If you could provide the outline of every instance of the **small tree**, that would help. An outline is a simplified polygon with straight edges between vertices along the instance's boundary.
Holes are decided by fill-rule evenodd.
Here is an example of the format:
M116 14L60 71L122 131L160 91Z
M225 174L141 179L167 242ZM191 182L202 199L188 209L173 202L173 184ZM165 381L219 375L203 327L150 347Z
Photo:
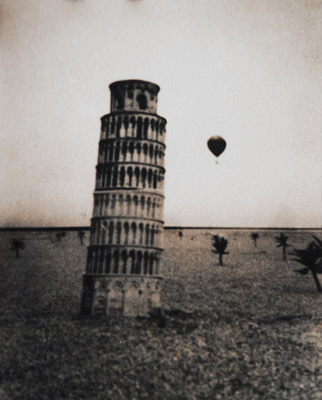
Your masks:
M276 237L275 236L275 241L278 243L276 247L282 247L283 253L283 260L286 260L286 248L290 245L287 243L288 237L282 233L280 233L280 236Z
M83 240L85 236L85 232L83 231L78 231L78 236L80 240L81 245L83 245Z
M21 240L16 239L12 239L11 244L12 244L12 248L11 246L10 250L14 250L16 254L16 258L20 258L20 250L24 250L25 248L25 243Z
M302 264L305 268L298 270L294 270L302 275L306 275L311 271L312 276L318 291L318 292L322 292L322 288L319 280L317 274L322 274L322 242L318 237L313 236L316 242L312 241L305 249L294 249L294 255L297 257L293 260Z
M57 241L61 241L63 237L67 236L66 235L66 233L64 232L57 232L56 235L56 239Z
M254 242L254 247L257 247L257 239L259 238L259 234L255 232L254 231L251 235L251 238Z
M219 263L222 267L223 265L223 261L222 259L223 255L228 254L230 253L225 251L227 247L228 243L228 240L223 237L221 237L218 235L213 235L212 238L213 242L212 244L214 248L213 252L219 255Z

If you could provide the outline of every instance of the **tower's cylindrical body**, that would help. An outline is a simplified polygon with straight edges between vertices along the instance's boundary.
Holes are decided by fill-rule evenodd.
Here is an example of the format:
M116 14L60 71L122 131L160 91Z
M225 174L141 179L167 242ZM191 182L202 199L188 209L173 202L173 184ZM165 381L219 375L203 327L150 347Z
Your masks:
M160 308L160 296L161 282L160 259L163 248L163 204L164 200L163 189L164 176L165 132L166 120L157 115L157 96L160 88L155 84L138 80L117 81L110 85L111 95L111 112L101 118L101 130L94 197L94 206L86 269L83 282L82 312L89 314L119 315L132 316L146 316L155 309Z

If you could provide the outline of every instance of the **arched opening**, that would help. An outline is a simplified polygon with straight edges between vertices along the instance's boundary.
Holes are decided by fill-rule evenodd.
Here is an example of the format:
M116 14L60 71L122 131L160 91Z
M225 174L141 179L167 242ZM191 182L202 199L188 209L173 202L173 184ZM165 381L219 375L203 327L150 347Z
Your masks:
M122 226L121 222L117 222L116 227L117 240L117 244L120 244L121 240Z
M143 146L144 160L145 163L146 161L147 156L148 152L148 147L147 143L144 143Z
M154 171L153 182L153 188L156 189L157 187L157 177L158 179L157 174L157 170Z
M134 215L137 216L137 211L139 200L138 201L138 197L136 194L133 198L134 206Z
M153 200L152 211L152 217L155 217L155 213L156 203L156 199Z
M164 177L161 171L160 170L158 176L158 180L160 183L160 188L163 188L163 183Z
M149 270L149 274L152 275L153 275L154 258L154 254L152 252L150 255Z
M120 137L120 133L121 127L122 122L121 117L119 117L117 118L116 133L116 137Z
M135 145L134 147L134 142L130 142L129 146L129 150L131 157L131 161L133 161L133 157L134 149Z
M131 225L132 239L132 244L135 244L136 240L136 234L137 228L136 223L133 222Z
M125 168L123 167L121 167L120 172L120 186L124 186L125 178Z
M96 273L96 267L97 261L96 252L93 248L92 261L92 272L95 273Z
M137 152L138 158L137 156L137 161L140 162L141 147L141 143L139 142L138 141L136 146L137 150Z
M137 102L139 106L139 109L142 110L146 110L147 108L147 97L143 94L139 94L137 97Z
M105 273L109 274L110 273L111 265L111 253L110 249L108 249L106 250L105 261Z
M145 276L148 272L149 260L149 256L148 252L145 252L144 255L144 274Z
M124 109L124 98L121 94L121 92L120 94L119 92L115 94L114 105L114 109L116 110L120 110Z
M143 188L145 188L146 184L146 182L147 172L145 168L143 168L141 174L141 179Z
M132 180L133 172L132 167L128 167L127 172L129 179L128 184L130 188L132 185Z
M126 196L127 210L127 214L130 215L131 203L131 196L129 195Z
M155 227L156 226L152 225L151 234L151 246L154 246L154 241L155 231Z
M146 139L148 138L148 130L149 122L148 118L145 118L144 121L144 130L143 134L145 140Z
M115 129L115 119L113 116L111 119L111 125L110 134L113 135L114 135Z
M111 185L112 169L112 168L108 166L106 169L106 187L110 187Z
M136 182L136 187L140 186L139 185L140 171L139 167L136 167L135 170L134 174L135 172Z
M140 200L142 212L143 212L145 204L145 197L143 196L142 195Z
M105 197L105 210L104 214L108 214L107 211L108 211L109 199L109 194L106 194Z
M129 228L129 224L130 223L126 222L124 224L124 229L125 235L124 244L128 244Z
M111 206L111 212L113 215L115 211L116 201L116 194L114 194L112 195Z
M114 188L115 187L117 186L118 178L118 167L116 166L114 167L113 176L113 180L112 184Z
M102 233L101 242L103 245L106 244L106 234L108 226L107 221L103 221L102 224Z
M148 197L147 202L147 216L149 216L150 212L151 203L151 199L152 198Z
M133 132L135 131L135 125L136 123L135 118L133 115L130 119L131 128L133 129L131 129L132 133L131 136L133 136Z
M137 127L137 138L141 139L142 137L142 118L140 117L138 118Z
M146 226L146 245L149 245L149 238L150 230L150 226L148 223Z
M153 157L153 153L154 153L153 149L153 145L151 144L150 143L149 150L150 163L152 163Z
M97 251L99 251L99 260L98 273L100 273L100 275L103 271L104 256L104 252L103 248L101 248Z
M148 184L149 188L151 188L153 183L153 171L154 170L150 169L148 171Z
M131 260L131 274L134 274L135 272L135 259L136 259L135 255L135 251L133 250L131 250L129 254L129 256Z
M115 250L114 255L114 266L113 273L118 274L119 270L119 251L117 250Z
M109 239L108 237L109 244L112 244L113 242L114 227L114 223L112 220L109 225Z
M123 274L127 274L127 257L128 259L127 251L125 250L123 250L121 254L122 260L122 272Z
M127 149L127 143L125 140L122 144L122 153L123 161L126 161Z
M155 157L155 162L157 165L158 159L158 146L155 147L155 153L154 151L155 156L154 159Z
M119 202L120 214L122 214L123 210L123 206L124 198L123 194L120 194L119 197Z
M142 258L143 258L142 253L143 252L139 251L137 253L137 258L136 269L135 273L137 274L141 274Z
M128 130L129 122L128 118L126 115L124 118L124 125L126 132Z
M115 150L114 159L115 161L119 161L120 151L120 142L117 142L115 146Z
M139 244L142 244L143 242L143 234L144 228L142 223L140 223L139 226L140 236L139 240Z

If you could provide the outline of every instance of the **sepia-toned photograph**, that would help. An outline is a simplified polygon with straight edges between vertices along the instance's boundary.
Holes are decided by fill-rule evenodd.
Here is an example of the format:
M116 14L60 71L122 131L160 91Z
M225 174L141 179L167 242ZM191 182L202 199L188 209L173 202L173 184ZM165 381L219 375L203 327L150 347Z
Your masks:
M0 0L0 129L1 145L0 168L0 400L322 400L322 0Z

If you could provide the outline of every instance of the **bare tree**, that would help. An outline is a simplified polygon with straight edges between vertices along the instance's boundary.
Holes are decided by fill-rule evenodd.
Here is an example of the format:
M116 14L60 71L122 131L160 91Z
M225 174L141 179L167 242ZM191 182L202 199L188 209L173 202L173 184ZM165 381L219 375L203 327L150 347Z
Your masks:
M24 250L25 248L25 243L21 240L16 239L12 239L11 244L12 244L12 248L11 246L10 250L14 250L16 254L16 258L20 258L20 250Z
M213 235L212 238L213 242L212 244L214 248L213 252L219 255L219 263L222 267L223 265L223 258L222 260L223 255L229 254L229 252L226 252L226 249L228 244L228 240L223 237L221 237L218 235Z
M257 239L259 238L259 234L255 232L254 231L251 235L251 238L254 242L254 247L257 247Z

